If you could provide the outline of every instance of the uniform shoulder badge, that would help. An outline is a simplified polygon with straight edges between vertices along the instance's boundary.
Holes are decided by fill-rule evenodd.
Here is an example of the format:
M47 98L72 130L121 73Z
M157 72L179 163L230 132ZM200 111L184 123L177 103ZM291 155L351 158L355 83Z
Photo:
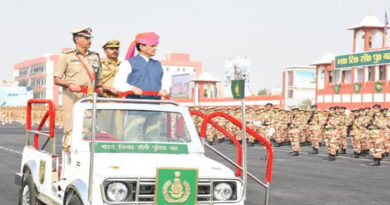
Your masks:
M62 51L63 54L68 54L73 52L76 50L73 48L66 48L62 49Z

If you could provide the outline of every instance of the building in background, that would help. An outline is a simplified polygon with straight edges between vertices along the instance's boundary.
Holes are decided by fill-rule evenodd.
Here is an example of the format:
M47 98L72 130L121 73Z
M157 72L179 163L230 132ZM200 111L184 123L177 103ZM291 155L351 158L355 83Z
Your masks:
M245 56L244 57L238 56L233 57L229 58L229 60L225 62L225 72L224 87L225 85L224 93L224 97L232 97L232 94L230 88L231 84L231 80L240 79L245 78L245 96L249 96L251 95L250 90L250 77L251 59Z
M289 108L289 109L297 107L304 101L307 100L314 102L315 98L316 78L316 70L314 66L293 66L284 68L283 75L283 83L282 94L284 102L284 108Z
M353 31L353 39L352 52L337 56L331 54L327 54L321 59L311 64L316 67L316 76L317 80L315 101L319 108L324 109L334 106L344 106L350 109L365 107L371 107L375 104L380 104L384 107L390 107L390 74L389 70L390 58L390 47L386 46L386 42L388 39L386 32L385 25L378 20L375 16L369 15L363 19L361 23L348 29Z
M38 98L51 99L57 105L61 104L60 93L62 90L58 86L54 85L53 79L53 75L59 55L55 54L47 54L40 57L34 59L26 60L14 66L14 74L13 74L15 82L17 82L17 86L24 87L30 87L33 92L33 98Z
M171 86L172 84L172 76L177 75L190 74L188 75L198 77L202 71L202 63L199 61L191 61L190 58L190 54L182 53L171 53L166 55L166 59L160 60L161 63L164 70L164 75L170 76L165 79L169 82L165 82Z
M33 92L31 87L8 86L1 86L0 84L0 107L3 106L24 106L26 105L28 100L32 98L33 98Z

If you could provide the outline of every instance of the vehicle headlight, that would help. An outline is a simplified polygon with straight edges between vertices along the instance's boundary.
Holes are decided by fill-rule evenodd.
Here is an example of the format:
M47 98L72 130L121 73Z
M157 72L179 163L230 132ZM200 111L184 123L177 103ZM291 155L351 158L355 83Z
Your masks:
M129 190L129 189L124 183L120 182L112 182L107 186L106 193L107 196L110 201L117 202L124 200L128 196Z
M233 194L233 190L231 185L227 183L223 182L221 183L219 183L214 186L213 195L214 193L214 198L219 201L224 201L230 199Z

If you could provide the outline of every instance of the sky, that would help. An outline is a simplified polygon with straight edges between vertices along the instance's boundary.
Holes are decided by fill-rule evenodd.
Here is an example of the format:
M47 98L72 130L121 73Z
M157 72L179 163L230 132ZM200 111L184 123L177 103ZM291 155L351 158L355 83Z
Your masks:
M93 39L91 50L103 53L101 46L109 39L118 39L121 43L121 56L125 55L128 46L137 33L153 31L159 35L161 39L155 59L163 59L167 53L190 53L192 61L201 61L203 69L210 73L216 78L223 80L226 60L233 56L239 55L251 57L252 63L250 76L251 90L255 91L264 88L276 88L282 86L282 72L284 67L300 65L307 66L329 52L339 55L352 53L352 31L348 31L347 28L360 23L363 18L370 14L376 16L383 24L385 11L390 15L390 0L271 0L267 1L253 0L129 0L18 0L1 0L0 5L0 36L2 48L0 52L0 79L12 80L14 65L28 59L36 58L48 53L60 53L62 48L74 46L70 31L87 26L93 28Z

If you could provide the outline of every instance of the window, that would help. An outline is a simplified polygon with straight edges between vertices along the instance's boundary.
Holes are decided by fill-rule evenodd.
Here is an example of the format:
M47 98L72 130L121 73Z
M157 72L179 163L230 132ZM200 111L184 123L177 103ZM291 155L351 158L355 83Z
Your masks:
M334 83L338 84L339 83L341 82L341 74L340 70L336 70L332 72L334 72Z
M189 143L191 140L185 121L180 113L173 112L137 110L116 110L107 109L103 110L97 110L96 127L96 141L117 142L157 142L180 143ZM92 110L86 110L84 113L82 139L88 141L91 139L91 130Z
M27 76L28 72L28 68L23 68L19 69L19 77Z
M289 86L293 86L293 71L288 71L288 84Z
M22 87L26 87L27 85L27 81L25 80L21 80L23 81L20 81L18 85Z
M328 83L333 83L334 73L333 71L328 71L329 80Z
M44 99L45 97L45 92L34 92L33 94L33 98L40 99Z
M180 72L180 68L177 68L177 72Z
M369 66L367 70L368 76L367 81L374 81L374 71L375 67L371 66Z
M364 69L358 69L356 70L357 72L357 78L356 82L363 82L364 80Z
M325 74L324 67L321 67L317 70L319 71L318 78L318 89L324 89L325 83Z
M193 68L193 72L196 72L196 68Z
M379 80L385 80L386 78L386 66L385 65L381 65L380 67L379 65Z
M166 67L166 71L169 72L169 67Z
M288 98L293 98L293 90L288 90Z
M344 83L348 83L346 84L351 83L351 70L344 70L342 75L343 75L343 80L342 82Z

